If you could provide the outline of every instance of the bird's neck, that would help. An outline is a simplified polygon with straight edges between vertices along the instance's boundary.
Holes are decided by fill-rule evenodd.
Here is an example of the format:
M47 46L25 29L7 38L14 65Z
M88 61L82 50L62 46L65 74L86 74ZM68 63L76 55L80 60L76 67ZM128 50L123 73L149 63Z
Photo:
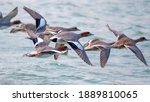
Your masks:
M58 51L65 51L67 49L63 46L61 47L60 48L59 46Z
M140 38L136 39L135 40L136 43L141 42L145 41L144 40Z

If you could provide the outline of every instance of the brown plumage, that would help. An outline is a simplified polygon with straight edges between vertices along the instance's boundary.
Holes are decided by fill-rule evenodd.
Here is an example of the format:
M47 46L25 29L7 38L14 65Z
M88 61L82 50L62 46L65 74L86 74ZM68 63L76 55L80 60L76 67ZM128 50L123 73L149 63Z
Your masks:
M83 46L81 44L78 40L83 37L88 37L86 36L94 35L89 32L83 32L79 34L78 34L74 32L62 32L50 38L51 40L52 41L57 43L62 44L68 43L70 45L83 61L90 65L92 65L85 51L84 50Z
M148 65L142 53L138 47L137 48L136 43L144 41L145 41L149 40L144 37L141 37L137 39L132 39L128 37L124 34L120 32L118 32L118 31L111 28L110 27L108 24L106 25L109 30L114 33L114 34L117 38L116 42L109 47L112 48L128 48L135 54L137 58L143 62L147 67Z
M84 44L84 47L85 51L100 51L100 64L102 68L105 67L105 66L107 62L110 54L110 50L112 50L108 47L107 46L111 45L115 42L111 43L108 43L101 41L98 39L95 39L91 40Z

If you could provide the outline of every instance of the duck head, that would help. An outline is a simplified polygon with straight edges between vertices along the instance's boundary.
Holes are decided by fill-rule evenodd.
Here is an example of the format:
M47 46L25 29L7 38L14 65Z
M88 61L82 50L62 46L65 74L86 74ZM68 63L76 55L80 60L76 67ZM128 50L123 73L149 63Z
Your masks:
M79 31L81 30L76 27L72 27L68 30L71 31Z
M57 49L60 51L68 50L69 48L68 47L63 45L64 46L59 46Z
M68 50L70 50L67 46L61 45L63 46L60 46L56 49L59 51L63 54L67 55L68 54Z
M94 39L92 40L91 40L84 44L84 48L86 51L97 50L99 49L93 45L96 45L99 41L99 39Z
M10 23L13 25L21 24L21 21L20 20L16 20Z
M141 37L137 39L136 38L136 42L141 42L146 41L150 41L150 40L145 38L146 37Z
M79 34L81 34L81 37L85 37L93 35L95 35L89 32L83 32Z

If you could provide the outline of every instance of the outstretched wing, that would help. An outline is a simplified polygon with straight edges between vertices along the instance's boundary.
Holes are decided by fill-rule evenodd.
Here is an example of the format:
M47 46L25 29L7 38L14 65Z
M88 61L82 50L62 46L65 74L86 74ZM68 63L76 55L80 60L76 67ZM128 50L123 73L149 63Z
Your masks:
M10 22L11 19L17 15L18 11L18 7L15 8L8 14L2 19L5 21Z
M46 29L47 21L43 18L39 19L37 19L36 22L36 33L40 33L45 31Z
M44 17L35 11L32 10L26 7L22 8L25 10L35 19L36 23L36 33L40 33L45 31L47 23L47 22Z
M127 46L137 57L137 58L143 62L147 67L148 65L142 53L139 48L135 45L133 46Z
M23 9L29 13L35 20L38 19L40 19L44 17L35 11L31 9L24 6Z
M79 41L68 41L68 44L72 47L82 60L88 64L88 65L92 65L83 47L80 43Z
M103 48L100 53L100 64L102 68L105 66L108 60L110 54L110 50L112 49L108 48Z
M112 29L107 23L106 27L107 27L109 31L113 32L116 37L119 37L117 36L122 35L122 33L114 29Z

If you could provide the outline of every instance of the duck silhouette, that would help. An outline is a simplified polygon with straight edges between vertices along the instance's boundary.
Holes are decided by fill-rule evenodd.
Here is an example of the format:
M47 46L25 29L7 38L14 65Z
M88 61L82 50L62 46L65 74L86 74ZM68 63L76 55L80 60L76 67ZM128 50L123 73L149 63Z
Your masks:
M140 37L137 39L133 39L126 36L125 34L113 29L107 24L108 25L106 25L109 30L110 31L114 33L114 34L117 38L116 42L114 44L110 45L110 48L118 48L119 49L124 48L128 48L135 54L137 58L141 61L147 66L148 66L148 65L142 53L138 47L137 48L136 43L146 41L147 41L149 40L144 37Z
M78 55L81 59L89 65L93 65L92 64L89 59L83 47L79 41L78 41L80 38L89 36L94 35L92 33L88 32L83 32L78 34L74 32L68 32L70 31L66 32L61 32L58 34L50 38L50 40L59 44L63 44L68 43L72 48Z
M107 43L98 39L92 39L94 40L89 40L88 42L84 44L84 47L85 51L100 51L100 64L102 68L104 68L108 60L110 54L111 48L108 47L108 46L113 44L115 42L109 43Z

